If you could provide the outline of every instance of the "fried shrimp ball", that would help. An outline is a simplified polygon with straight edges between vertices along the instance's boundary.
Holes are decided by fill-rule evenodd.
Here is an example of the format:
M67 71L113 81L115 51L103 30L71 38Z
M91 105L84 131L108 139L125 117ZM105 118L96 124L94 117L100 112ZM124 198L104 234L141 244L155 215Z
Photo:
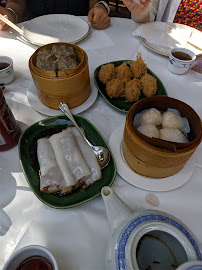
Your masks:
M106 85L106 91L109 97L112 98L117 98L121 96L122 96L124 89L124 82L117 78L110 80Z
M123 62L121 65L116 68L117 75L116 75L119 79L124 81L124 83L125 83L131 80L132 76L132 73L129 66L127 66L126 62Z
M134 79L130 81L125 84L124 94L123 95L126 99L126 100L130 102L138 100L141 92L141 85L139 80L135 78Z
M112 64L105 64L107 65L103 65L100 70L99 73L99 79L103 84L107 84L107 82L116 77L116 69L114 65Z
M146 73L140 80L140 82L142 86L142 90L143 94L147 97L150 97L156 94L157 88L157 84L156 79L152 76L150 74Z
M139 79L147 72L147 66L143 60L140 53L138 53L136 59L136 61L135 61L130 64L130 68L132 72L134 78Z

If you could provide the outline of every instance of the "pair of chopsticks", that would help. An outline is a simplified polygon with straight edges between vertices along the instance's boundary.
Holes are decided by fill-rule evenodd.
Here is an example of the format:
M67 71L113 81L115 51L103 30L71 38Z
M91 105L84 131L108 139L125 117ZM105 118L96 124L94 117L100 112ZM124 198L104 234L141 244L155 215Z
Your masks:
M8 25L19 33L20 33L20 35L24 36L24 34L23 30L22 30L9 20L6 18L1 14L0 15L0 20L1 20L6 24Z
M167 27L168 31L169 32L177 37L178 37L183 40L187 42L187 44L189 44L199 50L201 50L201 48L199 47L184 36L179 33L180 32L175 29L169 26Z

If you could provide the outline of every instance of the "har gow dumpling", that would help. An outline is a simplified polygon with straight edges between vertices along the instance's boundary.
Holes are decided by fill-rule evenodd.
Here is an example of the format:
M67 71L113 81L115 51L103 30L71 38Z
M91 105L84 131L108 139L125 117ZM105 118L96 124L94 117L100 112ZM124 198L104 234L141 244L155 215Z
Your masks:
M146 110L141 114L140 119L140 123L144 124L148 123L146 124L151 124L156 126L161 124L162 122L162 117L161 113L157 109L153 108Z
M159 134L159 138L163 140L174 142L181 143L187 143L188 141L188 140L180 130L176 128L162 128L164 129L160 129Z
M162 118L162 127L165 128L172 128L182 130L184 126L184 122L181 116L177 115L175 112L171 111L167 111L163 113Z
M155 125L149 124L143 124L141 125L136 129L140 132L146 136L150 137L150 138L154 137L152 138L159 138L159 131L156 127Z

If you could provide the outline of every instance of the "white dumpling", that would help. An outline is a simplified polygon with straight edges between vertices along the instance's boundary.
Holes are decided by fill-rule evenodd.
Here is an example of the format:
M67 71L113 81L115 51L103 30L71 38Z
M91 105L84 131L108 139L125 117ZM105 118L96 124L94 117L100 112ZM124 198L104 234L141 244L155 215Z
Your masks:
M165 128L175 128L181 130L182 130L184 126L184 122L181 116L177 115L175 112L171 111L167 111L163 113L162 118L162 127Z
M156 127L155 125L149 124L143 124L141 125L137 128L139 132L140 132L146 136L150 137L150 138L154 137L152 138L159 138L159 131Z
M169 141L173 142L182 143L187 143L188 141L188 140L181 131L175 128L164 128L159 131L159 135L160 139Z
M140 123L143 124L151 124L156 126L161 124L162 122L162 117L160 111L156 110L158 109L152 108L151 109L145 110L140 116Z

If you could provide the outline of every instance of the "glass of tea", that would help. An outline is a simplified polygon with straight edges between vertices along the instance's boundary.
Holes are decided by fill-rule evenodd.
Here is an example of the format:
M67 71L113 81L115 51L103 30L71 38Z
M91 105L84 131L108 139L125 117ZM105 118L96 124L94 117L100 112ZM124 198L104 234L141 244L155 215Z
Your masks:
M0 84L8 84L13 81L14 77L14 75L13 62L11 58L7 56L0 56Z
M17 251L13 254L11 256L8 260L4 266L2 270L34 270L38 269L51 270L58 270L58 266L55 258L53 254L46 248L42 246L36 245L31 245L22 248Z
M184 48L173 48L170 53L168 67L171 72L177 74L183 74L187 72L192 65L196 57L195 53L188 49Z

